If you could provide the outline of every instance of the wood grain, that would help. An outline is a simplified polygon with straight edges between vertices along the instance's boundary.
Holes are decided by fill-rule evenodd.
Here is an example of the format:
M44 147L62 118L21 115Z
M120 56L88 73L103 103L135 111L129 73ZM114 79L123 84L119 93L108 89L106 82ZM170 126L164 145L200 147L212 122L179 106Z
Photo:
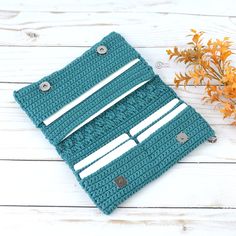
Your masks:
M20 235L45 235L49 233L60 235L72 233L102 236L127 234L172 235L204 236L214 235L236 236L236 192L235 188L236 162L236 129L228 125L232 120L223 120L220 114L211 105L202 103L203 87L187 86L185 91L182 86L176 92L181 98L196 109L211 125L216 132L218 139L217 144L204 143L158 179L147 186L124 203L111 216L105 216L96 208L87 195L81 188L72 173L43 135L14 101L12 92L61 68L80 55L109 32L116 31L122 34L142 55L166 83L172 87L175 72L185 72L185 67L168 61L165 50L174 46L185 47L188 40L185 36L191 28L207 31L206 39L228 36L236 43L236 9L234 0L201 0L197 1L177 0L151 0L121 1L107 0L98 1L76 0L39 1L25 0L0 1L0 170L0 234L5 236ZM235 64L236 58L234 54L231 58Z
M185 46L187 40L186 35L189 34L191 28L195 28L207 32L205 39L209 38L213 36L219 38L226 36L230 37L235 43L236 39L236 17L220 17L216 16L212 17L198 15L196 16L177 14L167 14L138 12L118 13L114 12L94 13L89 13L65 12L56 14L51 12L35 12L23 11L13 15L9 11L9 16L5 10L2 14L0 11L0 18L2 18L0 22L0 45L5 46L86 46L90 46L112 31L116 31L122 34L135 47L146 47L150 48L159 47Z
M96 209L92 208L60 207L0 207L1 231L8 232L7 236L12 235L16 232L22 232L26 235L34 235L39 236L48 234L48 232L59 235L65 235L86 232L87 235L92 235L95 231L97 236L107 236L119 231L118 235L145 235L143 234L154 235L159 234L165 236L173 235L177 236L184 235L193 236L202 235L204 236L209 235L222 236L222 234L229 236L235 236L236 226L236 209L173 209L145 208L141 209L133 208L121 208L109 216L105 216Z
M236 188L234 188L236 175L236 165L231 163L227 164L215 163L216 164L206 163L197 164L195 163L181 163L176 165L156 180L146 186L122 204L121 207L134 207L138 208L149 207L167 207L190 208L236 208ZM0 187L1 185L0 205L33 206L73 206L94 207L94 205L89 197L79 185L76 179L69 168L63 162L47 161L2 161L0 163Z
M53 0L49 1L45 0L38 1L24 0L12 0L10 1L5 1L1 2L1 8L5 11L29 11L33 12L52 11L54 14L62 12L89 12L87 13L96 12L102 12L100 13L109 12L159 12L165 14L173 13L174 14L202 15L215 16L215 15L222 16L236 16L234 4L235 2L232 0L220 1L222 0L214 0L214 5L211 0L200 0L196 1L180 0L170 0L166 1L160 0L142 0L130 1L122 0L118 1L112 0L105 0L99 1L99 4L95 1L79 0Z

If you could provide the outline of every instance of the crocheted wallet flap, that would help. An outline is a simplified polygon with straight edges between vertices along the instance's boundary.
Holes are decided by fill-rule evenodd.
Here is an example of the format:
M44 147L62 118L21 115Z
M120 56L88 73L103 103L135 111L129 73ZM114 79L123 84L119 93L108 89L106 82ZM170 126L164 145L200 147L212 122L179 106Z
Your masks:
M125 200L147 184L161 175L174 164L202 143L214 135L214 131L204 119L190 106L181 100L172 89L165 84L135 49L130 46L120 34L112 32L79 57L65 67L38 81L14 92L15 99L37 127L41 129L47 139L53 144L60 155L72 170L78 181L93 201L105 214L109 214Z

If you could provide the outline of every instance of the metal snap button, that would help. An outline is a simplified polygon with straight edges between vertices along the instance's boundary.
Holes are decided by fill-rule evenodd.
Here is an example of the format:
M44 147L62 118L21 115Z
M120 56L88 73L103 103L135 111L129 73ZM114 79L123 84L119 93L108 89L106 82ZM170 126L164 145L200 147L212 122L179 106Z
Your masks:
M208 141L208 142L213 143L215 143L217 141L217 137L215 136L213 136L209 138Z
M107 47L103 45L101 45L97 47L97 53L103 55L107 53Z
M45 81L46 82L42 82L39 86L39 89L44 92L48 91L49 89L50 91L51 86L49 82Z
M188 137L184 132L180 132L176 137L177 141L182 144L186 142L189 138Z
M127 180L122 176L118 176L114 181L118 188L122 188L127 185Z

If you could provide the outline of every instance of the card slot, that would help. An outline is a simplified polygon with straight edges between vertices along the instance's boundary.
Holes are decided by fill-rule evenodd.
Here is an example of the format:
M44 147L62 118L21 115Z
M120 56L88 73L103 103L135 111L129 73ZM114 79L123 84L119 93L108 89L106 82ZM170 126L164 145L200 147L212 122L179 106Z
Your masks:
M98 158L94 159L93 160L99 159L99 160L80 172L79 176L80 174L81 179L86 177L95 172L104 166L110 163L110 161L116 159L117 157L121 156L124 152L119 153L120 148L121 149L126 149L125 144L131 141L136 145L133 146L136 146L143 145L143 141L160 128L173 119L182 111L188 106L184 103L180 104L182 105L177 106L180 100L178 99L173 99L173 100L169 102L163 111L165 110L165 112L158 113L158 118L157 118L158 121L149 127L147 126L151 124L151 122L155 122L153 114L146 119L145 122L140 122L137 126L138 133L140 132L142 133L137 136L135 136L136 132L132 132L135 133L135 134L130 136L130 138L127 134L127 139L131 138L131 140L127 142L127 141L118 147L118 146L112 151L106 155L105 155L100 159ZM99 164L98 162L104 158L111 159L107 163L104 159L103 164ZM165 116L159 120L158 120L161 116ZM138 143L134 141L137 139ZM147 129L142 132L146 127ZM96 168L97 165L100 168ZM87 165L89 164L87 161ZM110 157L113 156L113 158ZM176 105L177 107L175 108ZM168 108L170 109L165 109ZM173 109L172 111L170 110ZM168 113L167 115L165 114Z
M138 133L146 127L148 126L156 120L158 119L167 113L172 109L178 104L179 100L178 98L175 98L169 102L165 105L152 114L142 121L135 126L130 130L130 134L133 135L134 135Z
M124 134L121 135L96 151L90 155L74 165L74 169L77 171L87 166L92 163L91 167L95 165L94 161L99 162L100 157L102 159L108 155L110 151L111 154L116 156L120 148L125 147L123 143L130 138L135 142L136 145L143 141L143 140L147 138L142 138L142 136L149 137L152 133L156 131L157 123L159 128L172 119L188 105L182 104L176 108L172 112L171 110L180 102L177 98L172 100L163 107L162 107L157 111L135 126L135 129L131 129L129 132L131 136ZM80 178L88 176L91 172L87 170L90 166L83 170L80 174ZM164 117L158 121L148 128L148 126L156 120L162 116ZM135 138L135 135L141 131L146 128L147 129ZM166 113L169 113L165 116L164 116ZM89 174L85 173L88 171ZM138 143L134 141L137 140Z
M128 134L122 134L113 140L97 150L74 165L74 170L77 171L83 168L100 158L108 153L112 150L114 149L126 141L130 138Z
M94 173L103 167L107 165L114 160L120 157L120 156L128 151L137 145L135 141L131 140L127 141L122 144L97 161L83 170L79 173L80 178L82 179Z
M147 138L157 130L164 125L173 119L182 111L188 107L185 103L183 103L168 114L160 120L155 123L139 135L136 137L139 142L141 142Z
M153 149L154 146L158 146L160 147L159 151L163 152L169 148L162 148L165 143L171 148L174 146L170 143L172 142L176 143L178 147L183 146L190 143L187 141L185 145L180 145L176 140L176 136L179 132L183 130L188 133L192 133L191 140L194 139L200 126L204 126L206 128L206 124L202 119L198 119L197 113L189 105L180 116L179 113L173 121L168 123L166 127L160 127L154 135L149 137L144 141L140 143L128 154L122 157L124 159L120 159L115 162L115 165L109 165L109 167L99 173L100 178L96 176L96 181L101 181L101 176L103 179L105 175L113 175L114 172L119 171L119 168L116 166L120 166L120 169L126 168L122 163L130 164L131 167L138 163L136 157L141 161L145 161L145 159L137 157L143 153L144 153L149 155L156 152ZM159 157L159 153L157 156ZM132 164L129 163L132 162ZM136 168L139 169L139 167ZM195 132L196 129L196 134Z
M137 58L128 63L112 74L101 81L91 88L74 100L60 109L49 117L44 120L43 123L47 126L62 116L71 109L76 106L89 97L97 91L99 90L107 84L114 80L116 78L130 68L140 61L140 60L141 59Z

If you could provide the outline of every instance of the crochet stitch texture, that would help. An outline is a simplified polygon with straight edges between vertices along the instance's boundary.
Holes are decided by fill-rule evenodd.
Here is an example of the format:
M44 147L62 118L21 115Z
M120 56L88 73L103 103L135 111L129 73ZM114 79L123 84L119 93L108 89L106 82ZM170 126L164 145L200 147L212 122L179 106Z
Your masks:
M57 151L73 172L78 181L93 201L105 214L109 214L121 203L144 186L158 177L178 161L210 137L214 136L214 132L207 122L189 105L182 111L142 141L138 140L139 135L147 130L180 105L184 103L171 88L166 85L135 49L130 46L120 34L112 32L79 57L63 68L42 79L19 90L14 92L14 97L36 126L41 129L45 136L55 147ZM96 160L76 171L74 165L123 134L127 134L129 138L126 142L132 140L136 145L110 162L82 179L80 175L86 168L94 165L102 160L104 156L98 156ZM83 94L97 84L136 58L140 61L119 75L113 80L48 125L45 125L43 121ZM178 104L161 117L157 119L136 134L131 135L130 130L158 110L176 98L179 100ZM84 122L97 112L125 93L145 81L142 86L132 92L98 115L77 130L76 127ZM46 93L39 90L41 82L50 82L51 88ZM96 49L103 44L107 49L107 53L99 54ZM182 142L177 138L180 133L184 133L188 139ZM66 139L65 136L75 129Z

